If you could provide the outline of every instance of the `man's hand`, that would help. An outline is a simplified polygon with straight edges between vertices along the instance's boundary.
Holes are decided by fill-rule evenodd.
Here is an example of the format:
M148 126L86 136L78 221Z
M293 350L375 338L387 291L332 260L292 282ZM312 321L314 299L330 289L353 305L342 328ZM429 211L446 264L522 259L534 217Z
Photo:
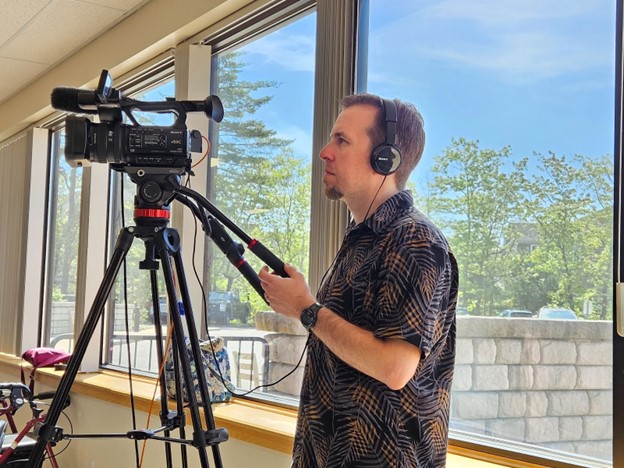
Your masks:
M265 298L274 311L286 316L299 320L301 312L316 301L304 276L299 270L292 265L286 263L284 267L288 277L284 278L271 273L266 265L259 272L259 277L263 288L265 292Z

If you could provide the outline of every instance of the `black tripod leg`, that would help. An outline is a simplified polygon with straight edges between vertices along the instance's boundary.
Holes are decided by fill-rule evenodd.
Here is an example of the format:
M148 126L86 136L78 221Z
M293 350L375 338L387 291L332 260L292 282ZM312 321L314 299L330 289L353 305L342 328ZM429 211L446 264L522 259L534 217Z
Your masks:
M164 229L155 236L155 244L161 260L170 307L170 319L173 324L174 342L179 357L178 361L180 365L188 399L188 405L194 430L193 439L193 445L197 448L202 468L210 467L206 449L206 439L200 416L197 398L195 391L190 361L186 350L182 320L177 308L177 296L175 288L173 269L171 263L171 254L179 249L179 234L173 229ZM198 378L202 382L201 360L195 360ZM201 394L202 400L206 398L205 394Z
M53 440L56 434L56 424L64 408L72 386L98 322L101 317L109 295L114 285L117 274L134 240L131 228L124 228L119 233L111 259L92 306L78 338L75 347L64 374L60 382L47 414L45 424L39 429L37 441L28 461L27 468L38 468L42 465L46 445Z
M184 270L181 252L179 248L173 253L181 296L185 310L188 332L194 359L196 363L202 363L201 351L191 303L190 296ZM202 399L202 406L206 422L208 442L206 443L211 444L216 468L222 468L222 462L218 445L219 442L227 440L227 431L224 429L216 429L216 425L212 411L210 398L210 394L205 374L198 371L198 377Z
M179 435L181 439L186 439L185 418L185 414L183 392L183 387L179 364L179 349L184 349L184 345L179 348L176 343L177 339L174 333L172 336L172 347L174 379L176 402L176 409L179 420ZM180 447L182 466L186 468L188 465L187 446L183 444ZM170 314L179 313L177 310L174 312L170 312ZM177 304L175 306L177 309Z
M150 279L152 295L152 306L154 313L154 322L156 341L156 347L159 369L162 367L165 360L163 349L163 340L158 288L156 269L150 269ZM166 381L163 369L159 376L161 395L161 413L160 411L161 424L166 425L168 422L169 412L167 402L167 396ZM170 442L166 442L165 447L166 467L172 468L172 463L171 446ZM170 437L170 429L164 431L165 437Z

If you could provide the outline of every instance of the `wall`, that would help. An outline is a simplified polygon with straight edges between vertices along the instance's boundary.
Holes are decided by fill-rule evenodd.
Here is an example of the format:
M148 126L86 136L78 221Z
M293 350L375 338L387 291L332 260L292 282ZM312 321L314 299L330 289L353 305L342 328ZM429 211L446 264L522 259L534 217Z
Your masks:
M479 434L526 442L559 450L607 459L611 458L612 422L612 323L604 321L583 321L458 317L458 349L452 403L452 416L457 422L455 427Z

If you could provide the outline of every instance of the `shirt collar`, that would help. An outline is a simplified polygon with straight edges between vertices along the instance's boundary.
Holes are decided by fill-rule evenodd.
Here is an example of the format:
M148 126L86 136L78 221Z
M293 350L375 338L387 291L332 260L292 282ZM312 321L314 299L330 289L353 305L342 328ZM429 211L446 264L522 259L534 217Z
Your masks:
M351 220L346 231L347 236L352 232L366 229L371 230L376 234L383 232L398 216L401 212L410 208L413 206L413 198L410 191L403 190L387 200L381 205L378 208L374 213L361 223L355 224L354 220Z

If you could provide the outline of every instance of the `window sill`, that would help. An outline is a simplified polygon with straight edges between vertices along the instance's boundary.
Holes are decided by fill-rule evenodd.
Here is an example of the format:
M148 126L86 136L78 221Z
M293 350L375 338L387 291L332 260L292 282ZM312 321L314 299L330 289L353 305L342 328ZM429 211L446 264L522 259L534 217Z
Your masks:
M233 398L230 402L213 404L212 409L217 427L226 427L231 437L263 447L287 454L291 453L296 423L297 411L254 401ZM103 370L95 373L78 373L72 387L73 392L115 404L130 407L128 381L123 374L112 371ZM504 466L534 468L542 466L492 455L458 446L450 445L447 468L494 468ZM158 415L160 408L158 402L152 403L152 396L155 392L154 379L141 376L133 376L133 385L135 400L135 406L137 410ZM20 358L0 353L0 372L18 376L23 362ZM50 369L39 369L36 375L36 381L48 386L57 387L63 372ZM173 400L169 406L175 409Z

